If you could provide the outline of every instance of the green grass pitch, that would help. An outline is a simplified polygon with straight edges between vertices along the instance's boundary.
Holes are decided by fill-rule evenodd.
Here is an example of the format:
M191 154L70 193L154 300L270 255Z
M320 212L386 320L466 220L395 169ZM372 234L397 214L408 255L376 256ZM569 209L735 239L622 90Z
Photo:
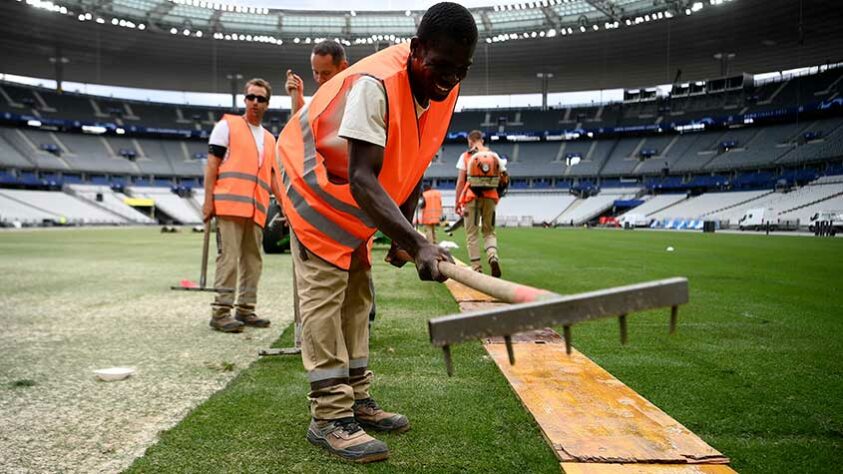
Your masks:
M616 320L607 320L574 326L573 345L733 460L731 465L741 473L837 472L843 449L843 311L839 296L843 291L843 241L836 239L668 232L535 229L498 229L499 245L504 278L566 294L675 276L689 278L692 302L680 309L678 334L668 337L668 310L629 316L629 346L620 346ZM371 339L371 360L376 376L372 394L388 409L408 414L414 429L403 435L379 435L392 449L389 461L365 467L347 466L309 445L304 437L308 421L307 380L297 358L267 358L244 370L228 387L197 408L132 465L128 472L324 472L355 471L388 472L559 472L559 465L536 426L478 342L454 346L455 377L446 377L441 352L427 343L426 320L458 310L444 286L419 281L410 265L399 271L382 263L384 249L377 249L374 270L379 313ZM71 232L9 233L0 235L0 260L6 285L14 285L14 269L72 255L79 261L123 258L121 249L135 249L145 256L137 260L153 275L157 266L178 265L193 275L196 258L165 250L168 239L149 230L136 233L112 230ZM289 271L276 264L290 255L265 257L265 273ZM49 289L27 286L15 289L50 298ZM88 292L96 288L89 274L80 282ZM275 345L291 345L290 330ZM451 238L464 247L464 233ZM463 247L454 255L467 260ZM105 293L109 281L97 281Z

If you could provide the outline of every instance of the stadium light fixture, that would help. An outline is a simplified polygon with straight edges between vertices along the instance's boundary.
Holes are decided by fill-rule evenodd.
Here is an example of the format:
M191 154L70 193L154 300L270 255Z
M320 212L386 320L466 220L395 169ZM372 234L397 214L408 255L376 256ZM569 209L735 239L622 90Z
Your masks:
M173 27L170 29L170 33L174 35L178 33L178 32L177 28Z
M31 119L27 121L27 125L33 127L40 127L42 126L42 122L38 120Z
M96 23L100 24L104 24L105 22L106 21L102 18L97 18L96 21Z
M83 133L86 133L98 135L103 134L107 131L106 127L102 126L94 125L95 126L89 125L84 125L80 128L82 128Z

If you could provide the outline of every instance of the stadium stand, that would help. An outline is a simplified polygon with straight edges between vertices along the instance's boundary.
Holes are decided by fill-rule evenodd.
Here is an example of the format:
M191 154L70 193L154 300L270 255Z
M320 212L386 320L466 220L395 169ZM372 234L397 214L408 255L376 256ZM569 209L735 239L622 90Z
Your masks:
M636 196L638 189L618 188L620 189L606 189L596 196L576 200L557 218L557 222L561 224L580 225L590 221L606 211L612 208L616 200L623 200L630 199Z
M734 226L747 210L759 208L769 209L774 218L791 219L802 217L799 225L808 225L804 214L797 211L813 206L825 208L826 204L821 203L840 196L843 192L843 182L828 182L824 181L819 183L813 183L785 193L779 192L768 192L761 194L757 198L723 210L713 210L708 213L707 218L727 221ZM834 208L832 204L828 204L830 209Z
M778 213L804 218L808 211L824 205L812 201L836 199L828 187L820 194L819 181L809 184L810 189L767 196L775 189L786 190L806 184L826 174L843 173L843 137L843 120L834 108L822 113L783 115L779 112L838 97L843 70L833 67L821 73L768 82L749 89L651 99L544 110L525 108L463 111L455 114L450 127L451 136L425 174L443 191L455 185L457 159L465 150L464 132L477 128L486 132L489 147L508 159L512 193L500 203L499 216L506 223L558 221L579 224L616 212L642 214L655 219L704 217L734 222L748 206L774 206ZM139 127L145 133L91 135L70 127L47 124L40 126L6 120L0 128L0 185L53 190L72 183L107 189L111 184L126 185L133 196L152 197L166 216L180 222L198 223L202 200L201 188L206 144L204 134L227 109L183 104L179 106L84 95L4 82L0 84L0 112L31 115L45 119L71 120ZM75 187L65 188L102 209L106 200L117 207L106 211L132 222L144 222L133 209L124 213L121 196L103 192L104 202L91 201L91 193ZM273 109L266 114L266 126L276 134L287 121L289 111ZM618 178L629 180L638 188L644 186L655 196L640 196L640 189L626 189L615 195L610 190L624 185ZM627 211L613 208L614 200L635 198L646 202ZM714 119L736 114L748 120L714 126ZM679 132L673 126L697 119L707 125ZM196 189L190 198L181 198L169 190L174 186ZM517 133L537 141L507 141L505 133ZM761 193L744 206L743 192ZM568 194L569 189L592 197L577 199ZM772 203L767 200L782 196L790 197ZM31 219L46 219L49 213Z
M565 195L557 193L513 192L501 200L496 210L497 218L509 221L512 217L517 218L520 222L522 218L529 217L530 221L537 224L546 223L554 223L559 216L576 201L576 197L572 195Z
M166 187L160 187L132 186L126 188L127 193L133 197L153 199L157 211L162 211L168 216L176 222L183 224L197 224L202 222L201 209L197 204L188 199L183 198L173 193L171 189Z
M657 212L653 213L647 216L655 219L699 219L705 217L713 217L713 213L722 212L740 206L758 199L762 196L770 194L770 191L737 191L735 192L726 192L722 193L716 192L708 193L688 199L682 202Z
M128 221L124 218L83 200L62 192L7 189L1 189L0 193L3 197L37 211L30 214L28 221L43 219L44 214L48 214L52 219L65 221L72 224L123 224ZM18 206L19 211L24 210Z
M663 194L659 195L653 196L644 203L632 209L621 215L621 217L625 215L637 214L649 217L687 199L686 194Z
M19 199L7 197L0 190L0 224L6 226L10 226L16 223L23 225L37 225L41 224L45 221L51 222L60 218L57 214L36 208Z
M156 222L153 219L125 203L126 195L112 190L109 186L100 185L78 184L71 184L66 188L74 195L106 209L113 213L121 216L130 222L142 224L152 224Z

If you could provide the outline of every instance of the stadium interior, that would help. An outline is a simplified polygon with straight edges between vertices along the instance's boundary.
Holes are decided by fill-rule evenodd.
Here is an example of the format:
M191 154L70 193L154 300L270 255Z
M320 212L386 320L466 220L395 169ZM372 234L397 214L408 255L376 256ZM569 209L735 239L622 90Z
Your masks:
M728 58L710 62L709 73L686 78L680 68L670 87L654 83L609 82L602 73L600 84L625 86L622 100L587 104L547 105L547 92L554 92L553 72L537 91L516 83L512 91L544 92L544 105L464 109L453 115L449 136L425 178L452 197L457 157L465 150L465 134L474 128L485 132L489 145L507 160L511 179L510 195L497 210L501 226L622 224L624 215L644 216L637 225L672 228L701 228L703 220L714 220L720 228L737 228L745 210L764 207L783 228L807 228L817 211L843 209L843 63L807 63L803 53L797 70L771 75L765 70L736 70L741 62ZM202 178L207 136L216 121L232 108L121 99L15 83L7 80L0 83L0 198L0 224L9 225L196 223L200 221ZM481 32L542 27L522 18L530 11L555 11L558 30L575 4L611 20L629 21L621 12L638 7L641 2L614 2L616 9L605 14L586 2L539 2L537 8L507 12L488 7L475 10ZM128 16L144 8L168 10L150 30L163 30L168 22L195 25L212 10L190 3L125 1L111 2L110 14ZM682 22L689 43L720 15L753 15L758 7L737 2L728 13L710 8L688 17L654 23ZM198 42L228 43L223 39L166 37L166 32L137 31L133 26L123 37L108 38L130 54L144 47L125 35L151 36L189 50ZM100 26L65 15L26 11L22 19L20 6L5 4L4 13L18 13L18 21L37 21L40 14L64 33ZM487 77L489 46L516 55L521 44L549 38L504 41L502 32L481 45ZM218 34L262 16L250 11L213 15ZM289 110L275 108L266 113L265 126L276 136L290 118ZM22 75L43 72L43 65L11 58L4 70ZM372 16L370 23L380 19L399 34L413 15ZM744 63L759 68L787 55L773 48ZM467 80L465 90L472 91L507 82L506 73L498 79ZM281 33L302 36L311 32L295 28L291 12L282 17ZM125 72L114 84L158 86L155 78L126 80ZM352 56L359 45L385 43L365 36L346 42ZM71 56L71 44L46 49L47 53ZM78 61L53 71L69 80ZM579 24L600 25L600 21L588 13L576 17ZM613 42L613 23L606 22L606 30L593 33ZM308 14L326 20L349 17L324 12ZM689 50L688 68L694 69L701 53ZM816 29L814 42L840 33ZM6 46L18 46L26 37L2 38ZM682 17L682 2L668 2L672 9ZM781 60L780 67L790 65L793 59ZM44 49L43 38L31 38ZM687 13L698 7L689 2ZM372 29L360 27L364 36Z
M397 46L410 43L435 1L359 0L350 4L293 0L0 0L0 357L0 473L363 472L345 461L375 461L364 472L636 474L838 473L843 449L843 314L840 309L843 211L843 0L467 0L429 21L448 24L448 32L479 30L468 75L448 98L440 78L459 79L470 49L449 40L425 50L424 57L451 43L444 73ZM377 147L361 145L347 155L372 167L350 168L348 191L329 176L345 142L334 123L360 109L336 107L348 97L319 94L311 50L324 41L341 43L352 66L370 55L387 76L388 153L381 168ZM276 138L276 160L290 172L272 185L266 159L256 169L251 138L260 145L261 89L270 95L262 126ZM427 185L411 226L387 198L409 194L445 134L420 183ZM495 203L499 161L487 152L463 159L475 129L505 162L509 188ZM452 117L413 122L411 105L437 95L457 105L433 104L425 117ZM362 460L354 450L388 443L389 449ZM293 72L303 79L302 97L284 89ZM291 112L293 103L316 111L306 121ZM329 417L314 411L341 393ZM398 161L418 150L426 159ZM348 86L335 80L322 90Z

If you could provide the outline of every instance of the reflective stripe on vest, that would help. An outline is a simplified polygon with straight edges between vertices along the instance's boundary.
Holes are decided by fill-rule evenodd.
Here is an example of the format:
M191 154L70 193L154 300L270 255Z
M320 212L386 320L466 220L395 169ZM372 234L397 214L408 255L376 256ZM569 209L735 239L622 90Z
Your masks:
M251 218L258 226L264 227L271 189L270 181L275 164L274 158L275 140L268 131L263 130L264 149L262 163L259 164L258 150L251 130L244 117L226 114L223 118L229 124L229 143L228 154L220 165L216 183L213 192L216 214L222 216Z
M253 207L257 208L261 212L265 215L268 209L265 206L251 198L239 195L231 194L218 194L214 193L214 201L222 201L242 203L246 203Z
M306 104L302 109L299 121L302 131L302 137L304 144L304 180L319 197L338 210L352 215L368 227L373 227L374 224L369 217L360 209L354 205L343 202L324 190L319 184L316 173L317 155L316 147L311 126L307 114L308 107Z
M350 268L352 253L369 239L376 230L371 219L357 204L351 193L347 178L348 149L346 141L336 136L344 111L346 95L357 80L366 74L382 82L387 98L387 140L384 150L384 160L378 178L380 184L393 201L400 205L412 194L445 137L458 94L458 86L443 102L432 102L422 118L417 118L415 104L409 85L407 66L410 46L403 44L385 49L358 62L321 86L308 104L290 119L278 139L278 156L282 163L283 205L290 224L303 246L324 260L344 269Z
M249 181L258 184L268 192L271 192L271 186L257 176L246 173L236 172L230 171L228 172L223 172L218 175L218 180L232 178L237 179L241 179Z
M319 229L335 241L349 247L356 248L364 241L347 232L343 229L332 222L309 205L296 189L289 184L289 177L285 172L283 175L283 181L285 193L297 213L309 223ZM289 208L285 204L285 209Z

